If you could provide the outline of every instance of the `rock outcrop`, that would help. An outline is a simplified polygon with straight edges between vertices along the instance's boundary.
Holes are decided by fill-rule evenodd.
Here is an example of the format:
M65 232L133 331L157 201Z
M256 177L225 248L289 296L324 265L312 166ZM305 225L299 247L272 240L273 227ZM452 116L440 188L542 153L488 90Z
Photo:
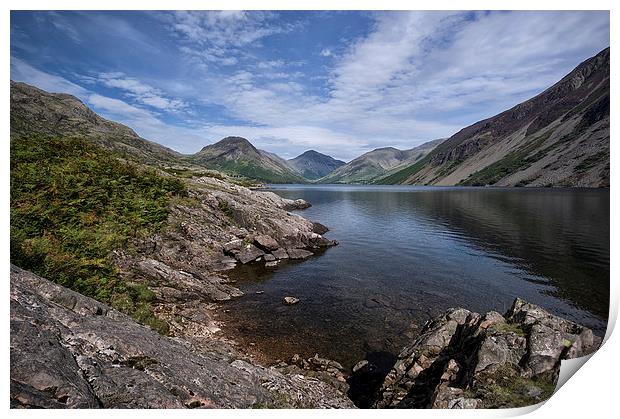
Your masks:
M11 266L11 395L11 407L50 408L225 408L272 407L349 408L354 406L343 394L321 380L304 375L299 371L289 373L272 368L261 367L241 358L225 343L213 340L207 345L200 345L190 340L163 336L109 307L16 267Z
M512 308L504 315L493 311L482 315L461 308L449 310L441 316L427 322L419 335L411 344L404 348L376 391L360 403L379 408L463 408L514 407L535 404L549 397L555 388L561 360L587 355L597 349L601 341L590 329L553 315L537 306L516 298ZM354 374L371 376L372 362L360 362L356 367Z
M317 233L317 224L289 211L309 207L307 201L284 199L271 192L250 189L210 177L202 177L187 180L190 198L172 205L166 228L155 235L134 243L134 251L115 251L115 260L123 275L129 282L147 285L156 295L155 305L157 315L168 323L173 335L209 336L215 331L219 331L219 327L212 319L213 304L243 295L230 281L225 272L238 264L261 263L273 267L276 261L287 259L302 259L312 256L315 251L338 243Z
M356 377L376 375L378 367L373 359L359 361L349 378L341 364L318 355L305 359L295 355L289 362L267 367L256 365L223 340L162 336L112 308L16 267L11 266L11 406L50 408L231 408L264 407L348 408L354 405L344 394L348 392L359 406L381 408L477 408L525 406L545 400L553 393L561 360L583 356L594 351L602 342L589 329L551 314L518 298L505 316L493 311L482 315L461 308L452 309L426 323L419 336L401 352L373 392L360 403L359 393L353 398Z

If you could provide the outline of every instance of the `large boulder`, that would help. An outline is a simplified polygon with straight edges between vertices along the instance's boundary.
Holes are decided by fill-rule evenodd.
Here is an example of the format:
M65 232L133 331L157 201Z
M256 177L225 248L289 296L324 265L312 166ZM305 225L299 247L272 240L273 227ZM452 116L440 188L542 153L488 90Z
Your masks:
M595 336L590 329L550 313L538 306L529 303L517 297L506 316L507 321L513 324L519 324L528 329L528 350L527 359L524 366L524 374L528 376L536 376L546 372L554 372L559 366L561 360L584 356L593 352L601 344L601 339Z
M517 298L509 311L504 315L491 311L482 316L463 309L452 309L425 324L419 336L403 349L375 395L374 407L453 408L494 407L514 407L537 403L550 396L553 391L561 360L589 354L600 345L600 338L594 336L590 329L554 315L537 306Z
M242 248L235 254L235 258L241 262L242 264L246 264L250 262L255 261L262 256L265 255L265 252L252 244L247 243L242 246Z
M254 243L260 248L266 251L272 251L277 249L280 247L277 241L269 235L263 234L264 235L259 235L254 238Z
M405 400L418 388L421 393L429 390L423 373L432 369L437 371L439 363L448 362L447 353L455 349L455 341L459 340L463 330L476 324L481 316L464 309L451 309L442 315L427 322L424 326L419 336L409 345L402 350L393 367L386 377L379 391L375 407L417 407L417 401Z
M286 250L290 259L304 259L313 255L313 253L305 249L290 248Z

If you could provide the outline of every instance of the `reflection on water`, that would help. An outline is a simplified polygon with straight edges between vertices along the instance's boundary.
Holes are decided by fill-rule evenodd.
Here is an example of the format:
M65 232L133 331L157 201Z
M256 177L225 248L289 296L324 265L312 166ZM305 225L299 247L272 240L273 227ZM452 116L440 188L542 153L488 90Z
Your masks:
M505 311L517 295L555 313L593 328L597 334L604 335L609 301L609 190L457 188L373 186L285 185L273 191L288 198L303 198L314 205L302 214L331 228L327 236L338 240L340 245L306 261L281 265L275 270L245 266L232 273L247 296L227 304L231 314L229 322L234 334L239 334L256 343L263 351L282 358L297 352L310 356L317 352L350 365L370 352L385 351L396 353L426 319L450 307L461 306L479 312L491 310ZM285 306L280 302L285 295L297 296L302 302L294 307Z

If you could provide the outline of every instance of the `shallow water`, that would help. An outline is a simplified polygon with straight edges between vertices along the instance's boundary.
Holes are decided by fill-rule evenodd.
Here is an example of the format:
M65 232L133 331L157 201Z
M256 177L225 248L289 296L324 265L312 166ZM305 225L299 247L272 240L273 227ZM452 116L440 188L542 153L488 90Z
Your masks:
M230 311L229 331L276 359L285 359L295 353L311 356L316 352L350 366L371 353L397 353L429 317L452 307L461 306L477 312L492 310L506 311L517 296L542 306L554 313L590 327L601 337L605 331L609 300L609 190L557 189L451 188L437 187L322 185L275 185L272 190L283 197L304 199L312 203L312 207L300 213L306 218L326 224L331 230L325 235L341 243L305 261L284 263L274 270L257 266L240 268L231 273L247 296L225 304ZM299 297L302 301L294 306L284 306L281 299L287 295Z

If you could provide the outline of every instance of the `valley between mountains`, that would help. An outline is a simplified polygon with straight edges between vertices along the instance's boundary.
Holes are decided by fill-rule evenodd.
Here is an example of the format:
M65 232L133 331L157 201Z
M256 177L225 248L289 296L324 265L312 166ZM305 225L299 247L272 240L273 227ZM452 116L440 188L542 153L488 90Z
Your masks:
M257 149L247 139L232 136L205 147L194 155L183 155L165 147L141 138L129 128L102 118L95 114L76 98L69 95L49 93L25 84L11 82L11 135L22 135L34 131L54 135L83 135L111 150L123 152L146 163L171 166L193 167L219 171L231 176L268 183L338 183L489 186L588 187L609 187L609 96L610 54L608 48L581 64L554 85L533 98L497 115L464 128L449 138L431 140L407 150L385 147L370 151L346 163L311 149L289 161L267 151ZM30 114L37 115L37 119L27 124L22 120Z

